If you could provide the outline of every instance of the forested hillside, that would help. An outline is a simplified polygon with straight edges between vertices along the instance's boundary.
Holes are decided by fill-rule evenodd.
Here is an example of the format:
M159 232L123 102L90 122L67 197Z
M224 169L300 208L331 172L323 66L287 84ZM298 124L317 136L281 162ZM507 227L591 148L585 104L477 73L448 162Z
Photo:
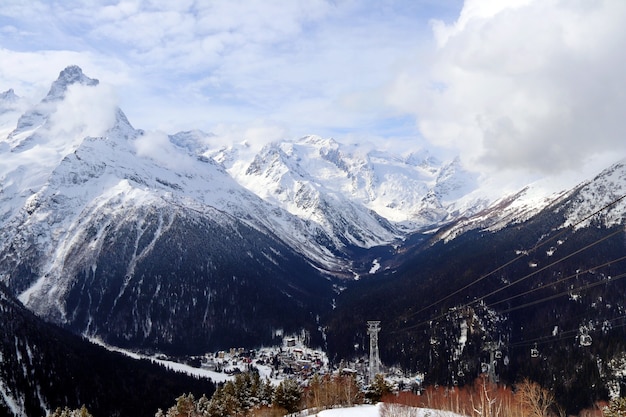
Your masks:
M626 297L626 244L622 225L606 226L598 218L590 219L591 227L556 229L565 221L563 206L552 206L531 220L496 231L480 230L469 231L448 242L432 237L433 244L414 250L411 258L398 269L355 283L338 298L337 309L329 318L329 357L343 357L367 352L366 320L381 320L380 349L383 364L396 364L407 370L425 372L426 383L449 386L468 383L491 368L499 382L510 384L529 378L554 391L559 402L574 413L624 386L622 375L626 348L626 311L622 302Z
M7 292L6 288L0 284L0 395L0 416L24 415L31 417L45 416L58 407L80 408L83 404L96 416L153 416L156 410L168 406L172 399L184 393L204 394L211 395L216 386L209 380L197 378L168 370L148 360L135 360L118 353L111 352L57 327L43 322L25 308Z

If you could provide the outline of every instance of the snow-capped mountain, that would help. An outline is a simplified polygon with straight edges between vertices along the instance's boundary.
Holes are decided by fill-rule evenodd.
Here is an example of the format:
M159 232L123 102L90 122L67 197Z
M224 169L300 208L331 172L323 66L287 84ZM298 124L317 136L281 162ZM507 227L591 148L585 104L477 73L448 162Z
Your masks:
M64 70L45 99L19 119L16 129L6 137L1 156L0 271L2 281L18 294L23 303L42 316L90 334L112 334L117 342L149 340L170 345L196 331L206 341L227 331L229 320L243 323L239 334L256 335L245 327L253 327L261 306L239 302L247 297L265 295L264 301L276 304L275 318L293 308L290 324L315 310L309 303L330 303L331 283L324 274L337 273L350 266L319 225L302 220L266 202L239 185L216 162L190 152L183 139L193 140L193 135L151 135L133 128L119 108L110 108L110 122L97 137L84 134L94 129L72 111L74 107L65 105L69 95L81 90L97 88L98 83L83 76L76 66ZM263 339L271 338L271 328L280 328L284 324L261 315ZM173 323L185 319L198 322L172 336ZM185 313L168 315L162 312L184 309ZM140 301L148 295L150 302Z
M493 366L501 384L530 378L551 389L570 414L575 414L596 400L606 398L609 393L623 396L626 379L620 364L624 364L626 317L623 300L626 295L625 225L626 221L626 160L622 160L574 188L544 199L530 185L513 198L505 198L474 216L454 222L429 235L422 245L398 249L392 268L383 268L378 279L356 281L337 298L336 308L328 323L329 355L345 356L352 354L356 342L367 347L365 322L374 316L384 324L386 330L380 334L380 353L391 363L401 363L404 368L426 372L427 384L452 385L469 383Z
M31 311L81 333L100 336L112 344L190 351L268 341L282 328L319 328L318 315L330 309L339 290L347 283L336 281L378 271L380 252L393 257L397 247L410 254L413 232L440 230L433 238L448 241L470 230L494 231L529 218L551 204L579 194L588 202L596 194L611 199L602 189L624 179L620 169L614 169L601 187L598 179L578 189L548 198L530 188L496 200L483 189L477 177L465 169L460 159L442 162L422 150L401 156L313 136L271 143L254 153L245 143L224 148L212 145L212 135L195 130L171 135L134 129L120 108L108 99L99 81L86 76L75 65L62 71L45 98L30 108L10 90L0 96L0 119L3 136L0 142L0 279ZM586 205L574 203L563 208L577 217ZM616 221L623 221L623 206L612 211Z
M18 119L23 114L27 107L25 100L16 95L13 89L10 89L0 94L0 138L6 138L15 127ZM4 147L8 146L8 143L2 142L0 146Z
M611 227L626 222L626 198L619 198L626 195L626 159L622 159L604 170L595 177L582 183L570 190L564 190L552 193L546 193L541 189L540 184L531 184L513 195L503 197L491 203L488 207L469 217L460 219L440 231L437 238L448 241L464 233L473 230L497 231L514 224L519 224L538 214L543 210L552 210L556 213L563 213L562 221L553 226L557 229L573 226L577 228L587 227L593 222L604 227ZM589 217L602 209L609 204L609 206L594 217Z
M298 140L277 142L266 146L250 161L237 157L242 153L235 147L208 152L212 157L224 164L229 173L243 185L264 199L284 208L294 215L315 220L335 236L346 236L351 244L367 247L390 242L400 234L447 222L461 215L469 215L483 208L487 201L471 194L479 187L474 175L465 170L458 158L448 163L442 163L424 151L403 156L364 148L357 145L343 145L332 139L326 139L316 136L308 136ZM345 230L359 223L366 223L371 236L354 236ZM461 208L460 202L463 198L467 200Z
M623 275L623 226L626 221L626 159L572 189L557 192L536 182L511 195L498 195L457 159L443 163L424 150L400 155L314 136L271 143L256 152L244 142L223 148L212 143L213 135L195 130L168 135L135 129L99 83L74 66L62 71L45 98L31 108L11 90L0 95L0 282L9 289L12 306L18 300L42 318L62 324L78 334L96 336L113 345L186 353L269 343L285 331L306 329L340 357L363 345L364 322L375 316L396 330L393 337L381 333L381 352L411 367L430 365L433 383L452 383L475 377L486 351L480 345L490 338L509 344L511 362L501 374L511 379L534 372L524 364L533 329L548 316L553 328L580 326L610 336L612 346L622 347L620 328L624 314L622 285L607 293L603 288ZM521 274L530 274L522 291L566 292L570 298L536 313L508 313L520 306L507 300L506 308L487 305L456 307L506 285ZM580 359L576 350L560 341L553 342L566 354L545 355L552 362L567 357L589 365L614 360L609 349ZM405 328L434 321L417 306L443 300L438 309L456 312L443 323L415 334ZM557 257L588 244L608 230L613 234L589 253L569 258L558 270L541 270ZM473 334L466 329L466 343L456 343L459 320L477 324ZM593 284L591 292L573 292L570 284L557 281L568 275L580 286ZM540 251L531 250L552 234L563 232L563 237ZM506 263L506 268L474 285L476 278ZM549 382L564 379L547 373L539 376ZM351 280L365 274L377 274L379 279ZM450 296L450 287L470 289ZM380 302L379 291L394 302ZM518 297L512 289L502 296Z
M183 346L191 350L207 344L221 347L229 340L271 340L273 328L315 326L316 314L332 304L334 277L351 278L369 270L371 262L353 260L369 248L397 242L417 227L441 223L453 215L447 209L477 186L457 161L443 165L424 152L403 157L351 147L314 136L268 145L249 160L239 157L244 149L211 149L211 135L193 131L169 135L134 129L120 108L109 102L99 81L85 76L80 68L72 66L62 71L44 99L15 118L19 100L11 90L2 96L3 108L11 110L14 117L2 119L7 133L0 148L0 278L33 312L82 333L102 336L112 343L153 346ZM232 332L228 323L239 323L240 331ZM184 329L177 329L176 322L191 323Z

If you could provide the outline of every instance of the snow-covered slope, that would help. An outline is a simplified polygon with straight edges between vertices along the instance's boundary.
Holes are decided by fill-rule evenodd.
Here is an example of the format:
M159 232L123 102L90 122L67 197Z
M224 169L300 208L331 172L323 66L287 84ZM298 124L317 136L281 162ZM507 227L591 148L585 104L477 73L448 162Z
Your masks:
M600 224L609 227L626 223L626 159L623 159L603 171L591 180L582 184L574 192L569 202L563 204L566 220L562 226L588 227L591 223ZM604 208L608 206L606 210L602 210L599 215L584 221L582 220Z
M259 314L260 305L280 305L266 314L288 316L294 323L305 315L314 322L313 305L331 305L334 277L350 277L370 271L371 260L358 259L376 246L395 244L416 231L446 227L440 238L449 240L470 229L496 230L528 218L550 205L569 214L564 226L625 191L623 162L582 187L547 198L542 188L533 185L511 196L497 196L459 161L441 162L424 151L398 155L313 136L272 143L255 153L245 143L220 149L212 144L212 135L195 130L171 135L136 130L118 107L107 99L106 88L73 65L62 71L43 100L30 108L10 89L0 97L0 279L35 312L90 334L115 334L116 340L171 344L184 339L183 329L175 330L177 320L188 319L198 339L227 334L229 320L240 321L242 334L250 334L259 319L266 336L280 324ZM606 222L624 222L624 204L606 213ZM238 297L257 297L254 303L243 303Z
M319 138L310 137L298 143L280 143L269 145L261 151L240 175L234 170L230 170L240 182L265 200L285 209L297 217L315 222L323 228L339 247L349 245L368 247L387 243L400 237L398 230L388 221L367 207L354 201L350 198L357 189L346 189L345 184L348 174L330 160L328 154L337 144L333 141L325 141ZM319 155L326 150L326 158Z
M10 89L0 94L0 137L3 138L7 136L15 128L17 121L27 106L24 100L16 95L13 89Z
M117 337L126 340L148 337L172 339L183 335L171 336L173 321L182 317L164 314L161 304L168 304L171 311L191 302L196 308L185 307L190 319L205 316L198 324L208 336L215 328L216 307L225 302L241 315L237 291L261 294L264 285L269 300L288 310L294 303L309 311L302 299L310 292L315 294L310 300L321 301L330 294L331 283L322 277L327 273L340 273L351 265L317 223L301 219L261 199L241 186L213 160L198 155L194 145L198 137L192 133L174 135L150 134L133 128L120 109L111 106L105 123L97 131L89 124L91 115L68 105L66 95L77 94L89 97L90 89L98 88L98 82L85 77L76 66L63 71L44 100L19 118L16 128L6 136L0 149L0 279L12 289L29 308L43 316L94 334L117 331ZM148 290L157 299L162 287L179 296L145 303L136 296ZM229 292L229 285L219 281L243 275L244 283ZM161 282L160 274L186 274L177 281ZM165 259L174 261L153 272L154 265ZM257 305L244 307L253 321ZM134 320L130 323L121 319L130 309ZM180 290L187 286L189 294L184 297ZM268 338L270 325L263 316ZM223 306L220 315L227 314L229 307ZM151 282L143 282L149 272ZM204 278L187 275L199 273Z
M495 201L485 209L468 218L461 218L439 234L439 239L448 241L470 230L478 229L493 232L514 224L519 224L538 214L543 210L551 210L555 213L560 214L560 222L554 225L555 229L573 226L577 228L586 227L593 223L607 227L626 223L626 158L604 170L592 179L584 182L572 189L549 193L541 180L529 185L515 194L503 197ZM590 216L596 212L600 212L595 216Z
M250 160L243 158L242 146L210 151L207 153L223 164L235 179L262 198L284 208L294 215L314 220L335 236L345 236L350 243L366 247L390 242L400 234L446 222L459 216L472 214L483 208L489 202L479 196L476 177L464 169L459 159L444 164L424 151L402 156L354 145L343 145L332 139L326 139L316 136L308 136L298 140L277 142L266 146ZM351 229L361 233L360 224L371 233L367 236L351 235Z

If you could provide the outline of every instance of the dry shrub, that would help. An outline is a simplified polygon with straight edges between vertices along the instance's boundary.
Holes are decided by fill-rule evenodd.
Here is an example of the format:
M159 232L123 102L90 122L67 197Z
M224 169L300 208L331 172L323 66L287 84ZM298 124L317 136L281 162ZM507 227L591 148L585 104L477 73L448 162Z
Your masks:
M517 385L517 391L516 396L523 407L527 416L530 417L545 417L549 415L550 411L549 411L555 404L554 395L548 390L536 383L525 379L523 382Z
M287 415L287 410L279 407L271 406L263 406L265 407L260 407L250 411L249 414L250 417L281 417Z
M427 387L421 396L406 392L402 392L395 396L387 396L383 398L383 402L399 404L406 406L449 411L465 416L478 417L527 417L521 405L510 387L500 386L490 383L484 378L478 378L472 385L451 388L441 387ZM386 416L396 416L390 413ZM408 414L397 414L403 416Z
M305 389L304 396L305 409L323 409L336 406L350 406L362 403L363 396L354 376L348 375L334 376L326 375L321 377L316 375L311 380L308 387Z

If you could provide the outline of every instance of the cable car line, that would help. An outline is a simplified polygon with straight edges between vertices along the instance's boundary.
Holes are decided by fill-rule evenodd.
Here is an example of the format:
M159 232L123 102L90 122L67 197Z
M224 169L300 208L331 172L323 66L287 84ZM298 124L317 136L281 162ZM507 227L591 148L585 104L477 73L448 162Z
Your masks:
M507 346L510 348L523 347L533 346L533 345L549 343L558 340L567 339L575 336L580 333L580 328L562 331L555 335L542 336L531 339L521 341L508 344ZM626 315L622 315L606 321L610 323L622 319L626 319ZM619 328L626 327L626 322L611 327L611 330Z
M499 313L503 314L518 310L563 296L578 291L583 291L603 284L607 284L618 280L622 278L626 277L626 273L624 273L613 277L609 280L604 280L591 283L575 289L572 289L559 293L537 300L503 310L499 311Z
M587 269L570 275L553 282L548 283L536 288L531 289L527 291L496 302L489 303L490 307L507 302L512 300L549 287L559 284L563 282L598 269L609 265L617 263L621 261L626 260L626 256L622 256L622 257L606 262L603 264L593 267Z
M556 265L561 262L570 258L602 242L616 235L624 232L624 228L621 228L616 231L593 242L584 247L561 258L556 261L541 268L521 278L495 290L467 304L470 305L483 300L525 280Z
M574 256L616 235L624 232L624 228L619 228L618 230L613 232L608 235L596 240L582 248L575 251L535 271L489 293L483 296L459 306L455 308L461 309L485 301L485 299L525 280ZM447 316L449 312L445 312L427 320L418 323L398 330L394 332L406 331L411 330ZM410 317L418 313L413 313ZM436 302L431 305L437 304ZM512 310L508 309L507 312Z
M407 319L433 307L464 291L503 269L527 255L528 253L533 252L550 242L551 242L560 237L572 229L574 229L579 225L614 205L625 199L626 199L626 194L625 194L586 216L574 223L564 228L558 233L537 244L530 250L521 254L509 261L499 266L493 270L481 276L477 279L456 290L440 299L407 316ZM490 294L482 298L484 298L493 294ZM534 272L537 273L541 271L541 270Z

